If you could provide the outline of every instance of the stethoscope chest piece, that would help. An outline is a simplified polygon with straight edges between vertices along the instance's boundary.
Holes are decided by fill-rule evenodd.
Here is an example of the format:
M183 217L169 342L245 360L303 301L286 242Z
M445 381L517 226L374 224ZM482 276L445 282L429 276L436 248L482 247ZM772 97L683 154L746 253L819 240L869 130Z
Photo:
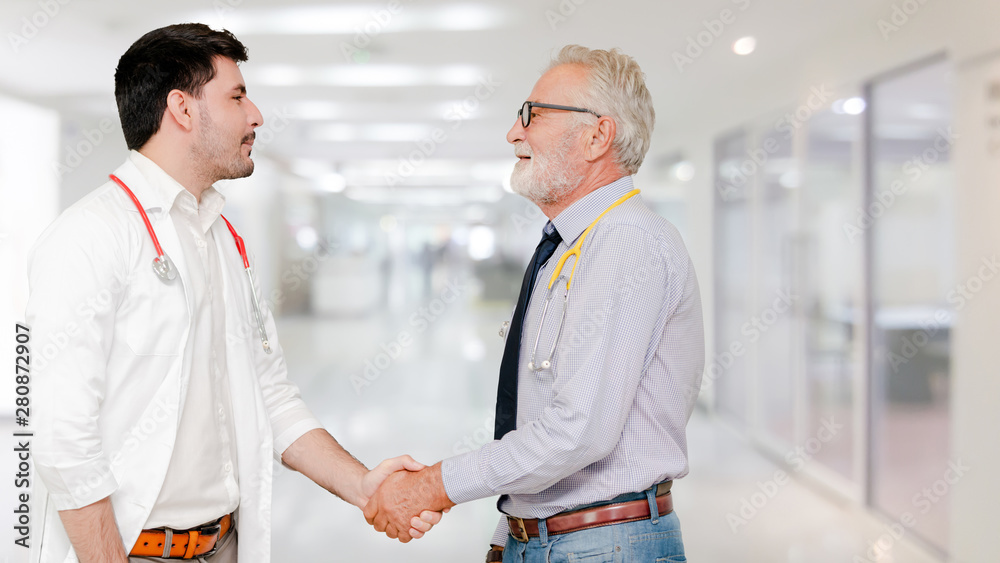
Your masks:
M166 282L174 280L177 275L176 270L168 257L164 254L153 259L152 264L152 269L160 279Z

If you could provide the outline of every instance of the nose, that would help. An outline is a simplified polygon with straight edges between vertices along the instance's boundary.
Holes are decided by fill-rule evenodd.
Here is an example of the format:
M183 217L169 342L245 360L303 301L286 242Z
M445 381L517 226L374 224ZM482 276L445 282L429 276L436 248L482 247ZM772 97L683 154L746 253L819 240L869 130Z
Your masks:
M255 129L263 124L263 117L258 107L251 101L247 97L247 102L249 102L251 108L248 112L248 120L251 127Z
M515 122L507 134L506 137L507 142L513 144L519 141L524 141L526 130L523 126L520 116L515 119Z

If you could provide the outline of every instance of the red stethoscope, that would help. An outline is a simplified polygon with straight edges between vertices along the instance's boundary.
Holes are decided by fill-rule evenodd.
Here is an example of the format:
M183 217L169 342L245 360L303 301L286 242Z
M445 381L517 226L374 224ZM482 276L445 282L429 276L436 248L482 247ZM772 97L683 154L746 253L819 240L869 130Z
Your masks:
M110 179L123 189L135 205L140 214L156 250L157 254L152 263L153 271L166 283L176 278L176 271L171 261L163 251L153 228L144 209L132 191L128 188L126 184L115 175L111 173ZM251 269L247 255L244 241L225 217L220 215L225 222L234 239L249 281L251 292L251 301L262 345L266 353L272 353L258 300Z

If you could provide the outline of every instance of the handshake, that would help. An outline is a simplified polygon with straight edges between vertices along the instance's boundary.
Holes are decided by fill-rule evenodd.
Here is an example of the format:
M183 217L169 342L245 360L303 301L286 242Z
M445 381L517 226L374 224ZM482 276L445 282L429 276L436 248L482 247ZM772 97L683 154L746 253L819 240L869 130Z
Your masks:
M420 538L442 519L443 514L455 505L448 497L443 484L440 462L432 466L424 466L407 455L384 461L362 477L360 499L356 504L363 509L366 520L380 532L403 543Z

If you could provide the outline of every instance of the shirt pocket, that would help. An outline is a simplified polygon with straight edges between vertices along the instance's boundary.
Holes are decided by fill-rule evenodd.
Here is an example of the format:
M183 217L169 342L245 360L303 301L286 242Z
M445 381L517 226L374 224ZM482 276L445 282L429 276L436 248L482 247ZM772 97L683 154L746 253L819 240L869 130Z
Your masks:
M141 267L130 279L120 315L124 325L127 346L137 355L176 355L182 353L183 337L187 333L188 317L187 303L183 286L179 277L169 281L163 281L148 267L145 272Z

